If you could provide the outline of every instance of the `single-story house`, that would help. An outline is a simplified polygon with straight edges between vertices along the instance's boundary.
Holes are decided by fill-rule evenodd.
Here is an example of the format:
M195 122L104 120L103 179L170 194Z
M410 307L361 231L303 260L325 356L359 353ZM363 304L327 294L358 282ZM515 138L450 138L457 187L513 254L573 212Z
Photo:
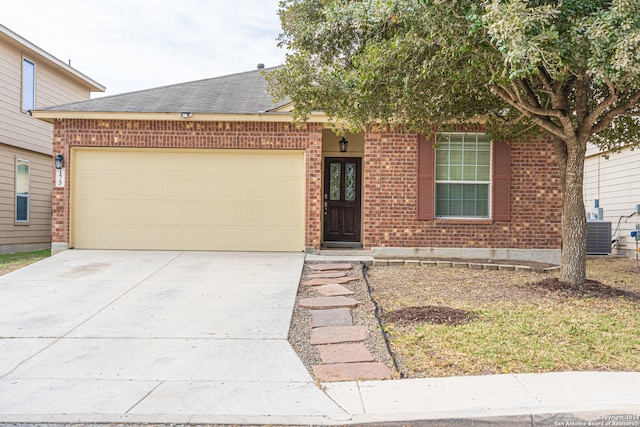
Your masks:
M361 133L334 134L321 111L313 114L301 127L292 122L290 102L274 103L266 92L265 71L259 70L35 110L34 116L54 124L53 152L64 159L63 168L55 173L63 180L53 191L53 252L69 248L264 251L316 251L322 248L364 248L377 255L436 256L559 261L561 241L561 203L560 184L552 144L542 139L519 145L489 140L482 125L470 125L455 132L437 132L427 135L379 126Z

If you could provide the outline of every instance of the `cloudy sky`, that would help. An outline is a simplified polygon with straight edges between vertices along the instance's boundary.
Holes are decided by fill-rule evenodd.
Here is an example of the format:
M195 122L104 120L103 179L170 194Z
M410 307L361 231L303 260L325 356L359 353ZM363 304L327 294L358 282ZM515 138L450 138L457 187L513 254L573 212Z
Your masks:
M74 68L107 87L106 96L114 94L235 73L255 69L258 63L264 63L268 67L279 65L284 61L285 51L277 47L276 39L281 30L277 13L279 0L32 0L3 2L0 14L0 23L66 63L69 59Z

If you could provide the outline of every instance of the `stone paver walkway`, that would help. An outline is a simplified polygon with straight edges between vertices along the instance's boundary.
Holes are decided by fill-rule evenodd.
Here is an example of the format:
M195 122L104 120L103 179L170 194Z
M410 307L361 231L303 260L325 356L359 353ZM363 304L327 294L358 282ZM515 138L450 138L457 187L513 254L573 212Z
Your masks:
M347 273L343 272L339 272L335 271L337 272L327 272L311 274L307 276L308 279L321 278L334 278L345 277Z
M320 295L327 296L343 296L352 295L355 293L350 290L339 284L328 284L326 285L322 285L315 288L315 289Z
M326 296L322 297L306 298L299 301L298 305L305 308L320 309L327 309L347 307L352 308L358 305L360 303L355 299L342 296Z
M377 362L364 344L369 332L365 326L354 325L350 309L356 307L360 302L350 296L355 293L342 285L359 279L347 276L345 272L353 269L350 263L335 263L333 264L309 264L309 268L315 272L306 276L303 285L312 287L310 288L320 296L302 299L297 303L301 307L309 309L312 319L311 344L317 347L322 363L311 368L317 379L324 382L385 379L392 378L393 372L383 363Z
M308 286L319 286L329 284L340 284L347 283L358 279L351 277L337 277L335 278L314 278L310 280L303 282L303 285Z

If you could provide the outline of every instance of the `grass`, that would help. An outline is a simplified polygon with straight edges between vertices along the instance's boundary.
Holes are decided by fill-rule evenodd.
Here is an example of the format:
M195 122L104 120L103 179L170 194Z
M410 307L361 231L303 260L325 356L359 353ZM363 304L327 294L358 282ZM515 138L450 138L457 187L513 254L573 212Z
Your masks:
M406 377L428 377L513 373L533 373L576 370L640 371L640 299L586 297L556 293L527 286L525 281L535 281L545 276L531 273L529 277L499 272L470 272L464 269L450 269L445 273L429 267L414 268L412 274L402 273L396 275L413 282L413 287L426 288L427 292L412 292L403 302L403 296L394 291L393 283L375 282L378 301L384 308L415 304L418 299L422 305L441 305L471 311L474 315L474 321L457 326L432 324L428 322L408 324L386 324L385 328L392 338L391 346ZM598 259L588 261L588 277L621 290L640 293L640 271L634 261L623 259ZM374 276L374 280L392 277L388 271ZM468 280L468 274L473 274L473 280ZM393 267L406 270L411 267ZM440 274L447 274L444 280Z
M0 275L4 274L48 257L51 255L50 250L46 250L8 254L4 254L0 255Z

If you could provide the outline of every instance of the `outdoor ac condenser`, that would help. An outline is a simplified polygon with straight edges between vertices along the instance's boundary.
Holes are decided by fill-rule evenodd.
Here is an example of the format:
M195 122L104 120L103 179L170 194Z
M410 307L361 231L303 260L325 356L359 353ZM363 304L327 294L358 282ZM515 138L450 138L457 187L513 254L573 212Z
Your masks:
M599 221L587 221L587 254L594 255L602 255L611 254L611 222Z

